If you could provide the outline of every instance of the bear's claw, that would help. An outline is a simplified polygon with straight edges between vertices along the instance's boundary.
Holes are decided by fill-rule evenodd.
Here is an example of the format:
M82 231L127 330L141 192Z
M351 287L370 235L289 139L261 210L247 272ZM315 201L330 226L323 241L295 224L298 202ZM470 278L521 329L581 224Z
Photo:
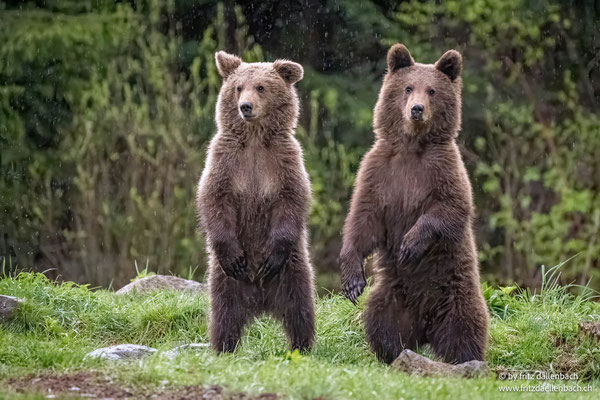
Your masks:
M356 306L358 297L362 294L366 285L366 281L365 277L361 275L362 276L356 276L350 279L344 286L342 290L344 296L348 299Z
M261 276L261 282L267 282L280 272L287 260L289 255L287 251L279 249L281 250L275 250L271 253L263 264L258 271L258 275Z
M423 250L418 246L409 246L405 244L402 244L400 249L398 253L398 264L416 264L423 255ZM416 265L412 266L416 268Z
M247 265L246 260L242 255L231 261L227 262L223 262L219 261L221 268L226 275L231 278L242 281L243 280L248 280L248 275L246 265Z

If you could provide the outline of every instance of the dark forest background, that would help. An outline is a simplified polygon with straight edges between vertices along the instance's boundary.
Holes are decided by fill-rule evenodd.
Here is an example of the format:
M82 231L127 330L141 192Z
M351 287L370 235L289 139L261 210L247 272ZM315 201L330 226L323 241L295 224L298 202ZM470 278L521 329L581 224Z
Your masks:
M480 0L450 1L336 1L322 0L225 2L196 0L146 1L41 0L37 1L0 1L0 265L5 269L37 269L80 282L120 287L142 269L202 279L205 263L203 238L197 233L193 194L203 166L207 142L214 132L214 107L220 84L213 53L221 48L253 61L287 58L304 64L306 78L298 84L302 102L301 122L297 135L303 146L314 193L314 204L310 222L313 257L321 287L335 288L341 229L359 160L372 143L372 111L384 71L386 49L396 41L406 44L417 61L432 63L449 47L461 51L464 57L463 124L460 142L474 188L477 213L476 228L483 278L493 282L538 286L542 269L567 261L561 268L563 283L600 284L600 1Z

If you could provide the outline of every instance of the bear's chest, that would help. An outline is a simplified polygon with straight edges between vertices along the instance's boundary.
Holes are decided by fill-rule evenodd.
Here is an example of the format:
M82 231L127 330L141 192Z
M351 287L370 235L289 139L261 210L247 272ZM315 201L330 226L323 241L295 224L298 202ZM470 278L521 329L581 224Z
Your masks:
M427 208L432 199L434 178L431 169L423 158L410 154L408 155L397 155L390 158L387 164L383 169L383 178L381 184L382 199L385 207L399 213L404 214L418 213Z
M232 173L232 188L234 193L245 197L264 198L274 196L278 191L280 187L279 169L277 157L273 150L260 145L249 145L240 151L236 159L236 164Z

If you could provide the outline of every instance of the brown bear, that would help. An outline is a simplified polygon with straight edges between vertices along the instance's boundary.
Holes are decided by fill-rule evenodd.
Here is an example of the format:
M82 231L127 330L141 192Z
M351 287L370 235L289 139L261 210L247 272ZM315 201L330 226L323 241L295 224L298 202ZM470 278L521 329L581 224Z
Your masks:
M448 362L458 363L474 359L483 361L488 319L487 309L480 288L477 256L472 226L474 212L471 186L458 148L455 142L461 123L461 54L454 50L447 51L434 65L415 63L405 45L396 44L388 51L387 70L374 112L375 143L361 161L349 212L343 230L343 245L340 257L342 288L346 297L355 302L366 285L363 260L374 252L375 285L369 297L364 318L367 338L373 350L381 361L390 363L404 350L429 343L436 355Z
M209 256L208 279L211 302L210 319L210 338L212 346L217 352L231 352L236 348L245 325L256 315L269 313L282 321L292 349L309 349L314 339L314 273L309 258L306 226L311 199L310 182L303 163L302 150L294 135L299 113L299 101L294 84L304 77L300 64L280 59L272 63L245 63L238 57L220 51L216 55L216 64L223 81L216 108L217 132L210 144L206 163L197 191L197 207L201 226L205 233Z

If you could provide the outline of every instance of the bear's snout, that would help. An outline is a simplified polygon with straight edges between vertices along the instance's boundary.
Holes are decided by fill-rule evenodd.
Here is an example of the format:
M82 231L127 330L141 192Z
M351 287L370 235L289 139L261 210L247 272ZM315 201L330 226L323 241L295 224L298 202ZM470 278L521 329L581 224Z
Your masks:
M252 103L248 102L242 102L239 107L243 117L245 118L252 117L253 105Z
M414 104L411 109L411 116L413 120L422 121L423 119L424 109L424 105L422 104Z

